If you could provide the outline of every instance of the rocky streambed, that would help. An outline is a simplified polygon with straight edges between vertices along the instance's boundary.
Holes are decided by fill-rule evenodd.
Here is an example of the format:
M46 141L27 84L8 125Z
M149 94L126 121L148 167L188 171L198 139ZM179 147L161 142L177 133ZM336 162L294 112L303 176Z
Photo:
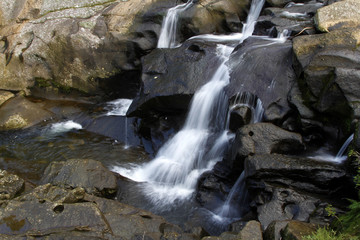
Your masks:
M181 3L177 1L100 1L6 1L0 2L0 169L0 199L0 233L2 239L274 239L297 239L332 221L325 209L330 203L339 214L346 210L347 198L357 198L352 177L356 174L356 152L360 150L359 134L360 34L360 6L358 0L330 1L266 1L251 37L241 43L230 40L231 34L240 32L250 8L250 1L197 1L179 16L177 37L180 47L168 49L156 48L163 18L169 8ZM162 146L184 125L194 94L211 79L220 63L216 46L219 42L234 47L228 59L229 82L224 92L229 111L227 136L230 142L212 168L200 175L190 201L177 203L166 209L156 209L142 192L148 185L130 180L110 170L129 169L150 162ZM335 155L349 136L353 136L349 157ZM229 203L229 212L237 216L225 220L217 215ZM228 36L215 42L198 35L211 34ZM233 190L241 175L245 189L241 194ZM204 156L211 153L210 139L204 146Z

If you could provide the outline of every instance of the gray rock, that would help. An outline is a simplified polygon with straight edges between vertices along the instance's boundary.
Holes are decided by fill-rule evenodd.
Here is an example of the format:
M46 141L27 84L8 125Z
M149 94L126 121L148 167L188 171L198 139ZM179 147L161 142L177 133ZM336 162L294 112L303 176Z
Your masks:
M20 178L16 175L11 174L4 170L0 170L0 201L5 200L9 200L13 198L23 190L24 190L24 184L25 184L24 180Z
M43 176L41 180L42 184L50 183L54 185L63 186L67 187L74 188L80 187L85 189L89 193L108 197L115 196L117 189L117 181L115 175L107 169L99 162L89 159L72 159L65 162L53 162L46 168Z
M345 170L341 168L336 164L316 160L307 158L291 157L278 154L257 154L249 157L245 160L245 175L250 185L259 185L259 182L268 182L281 184L281 185L308 192L309 193L314 193L332 195L338 194L339 190L343 191L343 185L352 183Z
M353 0L347 0L343 1L339 1L319 9L318 10L315 17L315 22L319 30L323 32L328 32L337 29L351 28L355 28L360 26L360 5L359 1Z
M280 128L272 124L268 123L257 123L244 126L238 130L231 151L231 156L227 160L228 165L233 168L236 164L241 171L244 159L250 155L262 154L279 153L295 153L303 150L304 148L303 142L300 134L290 132Z
M281 232L287 225L290 221L291 220L287 220L283 221L274 221L269 224L264 233L264 238L268 240L280 240L282 239Z
M270 41L248 38L245 42L237 47L231 55L229 60L229 64L232 70L230 74L230 83L226 88L227 95L233 98L239 93L247 92L255 96L261 100L265 113L264 118L269 121L283 121L286 115L289 113L290 109L287 99L288 94L296 78L292 65L292 57L291 42L288 41L282 44L278 44Z
M142 80L143 86L142 93L134 101L127 114L129 116L147 116L152 112L161 112L166 113L187 111L192 95L202 86L210 80L220 61L215 53L215 44L205 44L200 42L188 41L180 47L173 49L156 49L142 59L143 69Z
M256 221L252 220L254 221L249 221L239 233L240 239L253 240L261 240L263 239L261 225L258 221Z

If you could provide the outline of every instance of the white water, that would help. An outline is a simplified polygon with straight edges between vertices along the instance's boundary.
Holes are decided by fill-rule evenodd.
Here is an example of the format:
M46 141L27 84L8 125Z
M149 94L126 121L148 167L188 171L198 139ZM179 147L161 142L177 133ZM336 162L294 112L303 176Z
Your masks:
M199 177L205 171L210 170L219 159L223 147L226 146L228 139L226 133L213 132L210 127L211 119L225 119L222 114L227 107L227 102L224 96L223 88L229 83L229 72L225 63L233 49L220 44L218 47L218 55L222 59L222 63L210 81L206 84L198 91L194 95L186 122L183 128L165 144L161 148L157 154L155 159L145 165L129 170L119 168L115 168L114 170L131 179L140 182L147 182L144 191L147 196L157 209L162 208L164 211L164 206L169 205L177 201L188 199L195 190L196 184ZM214 144L206 158L204 150L210 136L220 135L220 137ZM218 123L224 129L226 123Z
M229 110L229 113L235 109L241 106L245 106L249 107L252 111L252 118L251 122L254 123L261 122L263 118L264 110L263 105L261 100L254 95L248 92L241 92L243 93L238 93L235 98L234 102L231 106Z
M246 197L247 192L245 186L245 175L243 171L242 173L237 180L234 185L231 189L229 195L228 195L226 200L222 207L216 211L215 212L217 215L223 218L238 217L241 213L239 212L241 211L237 212L232 208L232 201L233 201L236 194L242 195L241 199L242 201L236 203L240 206L240 209L244 203L245 205L244 201Z
M155 209L164 211L170 209L173 204L190 198L195 189L197 181L201 174L206 171L211 169L214 165L220 159L229 139L225 130L225 119L227 104L223 89L229 82L229 69L226 64L229 57L234 48L223 45L218 45L217 50L218 55L222 62L215 73L211 80L197 91L193 97L189 113L183 128L167 142L163 145L155 157L152 161L141 166L136 166L131 169L127 169L119 167L114 167L114 171L118 172L122 175L138 182L146 182L143 187L144 193L153 204ZM265 0L255 0L249 14L247 22L249 24L244 28L246 32L246 36L251 36L255 23L253 23L259 15ZM206 145L211 144L210 139L219 136L210 149L209 153L205 153ZM188 5L193 3L190 1L186 4L176 9L186 9ZM243 33L238 41L243 41L245 38ZM224 119L224 121L219 121L219 119ZM215 126L212 124L216 122Z
M179 14L187 9L193 5L193 4L192 0L188 0L188 2L183 4L181 4L169 9L165 18L163 21L161 30L157 46L157 48L174 48L178 46L180 44L178 44L176 39Z
M127 112L133 100L131 99L118 99L108 102L106 108L109 111L105 114L108 116L126 116L126 112Z
M348 158L347 157L346 153L344 156L344 153L352 141L354 137L354 134L351 134L341 147L336 155L337 156L334 156L330 154L326 151L324 151L321 149L313 156L309 156L309 158L313 159L320 160L337 163L341 163Z
M58 123L52 124L50 128L50 134L56 134L65 132L69 131L73 129L82 129L82 126L78 123L75 122L71 120L67 121Z

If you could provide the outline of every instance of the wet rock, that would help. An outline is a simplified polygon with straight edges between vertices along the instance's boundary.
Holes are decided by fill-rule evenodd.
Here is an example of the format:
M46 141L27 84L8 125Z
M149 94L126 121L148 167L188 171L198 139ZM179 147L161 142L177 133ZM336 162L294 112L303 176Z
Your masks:
M13 129L17 129L29 127L48 119L49 119L54 115L48 111L43 109L41 105L32 102L28 100L22 96L18 96L11 99L1 106L0 111L0 130Z
M287 225L285 229L281 232L282 238L282 239L287 240L302 240L304 236L310 235L315 232L318 227L314 224L307 223L296 221L290 221Z
M269 121L283 122L287 113L291 110L287 100L287 96L296 77L292 66L292 57L291 42L287 42L279 44L270 40L248 38L245 42L237 47L231 55L229 60L229 64L232 70L230 74L230 83L226 88L226 92L232 99L239 93L247 92L255 96L261 100L265 113L264 118Z
M182 13L182 24L180 24L180 28L184 32L183 35L189 37L193 35L197 35L218 32L216 33L236 32L240 32L242 26L241 22L245 20L249 4L249 0L233 1L224 1L204 0L200 0L193 7Z
M11 174L4 170L0 170L0 201L5 200L9 200L13 198L23 190L24 190L24 186L25 184L24 180L20 178L16 175Z
M259 186L259 183L264 182L271 182L273 185L277 183L284 186L312 193L335 195L339 198L339 192L344 193L343 185L351 184L351 180L347 175L346 171L336 164L327 162L322 162L317 160L306 158L293 157L277 154L257 154L253 156L249 156L245 161L245 175L250 185Z
M305 221L309 221L312 215L320 205L321 201L314 197L308 195L302 194L288 188L276 187L266 184L261 186L263 189L261 192L257 190L258 194L254 197L254 201L252 204L256 207L259 220L263 229L268 228L269 224L275 221L293 220ZM322 218L322 223L325 223L327 218L327 214L321 216Z
M355 28L360 26L360 3L355 0L347 0L345 1L336 2L325 7L319 9L315 17L315 22L319 30L323 32L328 32L337 29L351 28Z
M247 125L238 130L231 151L231 156L226 159L226 163L234 169L239 169L240 173L243 168L243 163L244 159L248 156L259 154L274 153L289 153L293 154L297 152L302 151L304 147L301 136L300 134L289 132L274 125L269 123L258 123L254 124Z
M80 187L85 189L89 193L102 196L108 197L115 196L117 188L117 183L115 175L107 169L99 162L89 159L72 159L65 162L53 162L47 167L41 180L42 184L50 183L54 185L62 186L66 187L75 188Z
M139 97L135 98L127 114L129 116L144 116L148 115L152 112L170 113L175 112L187 111L192 95L203 85L210 80L220 62L215 53L215 45L192 41L188 41L180 47L173 49L156 49L142 59L143 68L142 81L143 85L142 92Z
M250 122L252 118L252 113L250 108L246 106L241 106L234 109L231 109L230 116L229 124L229 128L232 132L236 132L236 130L245 125L250 123Z
M311 1L303 4L289 3L285 7L281 8L273 7L264 9L264 15L260 16L256 26L255 33L266 32L271 35L276 36L286 31L286 34L293 36L297 34L315 34L315 27L313 23L313 17L318 9L322 7L324 4L316 1Z
M1 91L0 89L0 106L8 100L14 97L15 95L13 93L6 91Z

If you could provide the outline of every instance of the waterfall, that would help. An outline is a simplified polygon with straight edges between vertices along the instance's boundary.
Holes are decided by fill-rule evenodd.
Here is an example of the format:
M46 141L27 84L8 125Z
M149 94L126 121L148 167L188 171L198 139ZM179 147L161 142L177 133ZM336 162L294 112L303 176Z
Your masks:
M223 133L225 126L226 113L227 105L227 99L225 95L224 88L229 82L229 74L228 69L225 63L233 49L224 45L219 45L217 49L218 55L223 61L210 81L198 90L193 97L189 113L186 120L184 127L161 147L155 158L150 162L131 171L125 171L123 174L133 180L148 183L144 188L144 192L157 209L170 205L177 201L188 199L195 190L197 180L204 171L210 170L219 158L219 153L222 153L221 148L227 145L228 137ZM209 140L217 136L221 136L214 144L209 153L205 155L205 146Z
M153 210L160 211L170 210L175 205L191 197L195 190L196 184L198 179L202 173L212 168L216 162L221 159L224 149L229 141L229 137L225 128L226 114L228 107L228 100L225 95L224 88L229 82L229 69L226 64L234 47L217 44L217 55L221 59L221 63L210 81L199 89L195 94L192 100L189 112L183 128L170 139L162 146L154 159L148 163L130 169L125 169L117 167L113 169L126 177L138 182L145 182L143 186L143 192L148 199L154 206ZM258 16L265 0L254 0L253 4L258 5L255 7L251 7L247 22L249 27L246 30L246 34L249 35L250 30ZM187 8L193 3L189 0L186 4L180 5L167 13L173 18L178 13L173 13ZM171 24L166 22L171 20L165 19L164 27ZM245 40L243 33L240 39ZM164 46L161 39L160 46ZM211 149L207 154L206 149ZM170 32L164 35L169 36Z
M240 38L240 42L242 42L249 37L252 36L253 32L254 31L256 22L259 16L263 6L265 0L253 0L251 4L250 10L245 24L244 24L242 32L243 35L241 39Z
M354 134L351 134L349 137L344 143L338 152L334 160L337 162L341 162L347 158L346 154L344 157L343 155L345 151L349 145L352 141L354 137Z
M263 118L264 110L262 102L259 98L252 94L248 92L241 92L236 95L234 100L230 108L229 112L230 112L240 106L245 106L249 107L252 111L252 121L250 122L254 123L261 122Z
M220 217L225 218L238 217L242 215L243 209L246 209L246 206L245 206L247 198L247 190L245 184L245 174L243 171L231 189L229 194L227 197L225 202L221 208L214 212ZM235 199L236 195L242 196L241 197L240 201L236 202L236 203L239 207L240 205L240 208L237 212L235 209L231 208L232 206L231 202Z
M181 4L169 9L165 18L163 21L161 30L157 46L157 48L174 48L178 46L176 39L179 14L183 11L184 11L193 5L193 4L192 0L188 0L188 2L183 4Z

